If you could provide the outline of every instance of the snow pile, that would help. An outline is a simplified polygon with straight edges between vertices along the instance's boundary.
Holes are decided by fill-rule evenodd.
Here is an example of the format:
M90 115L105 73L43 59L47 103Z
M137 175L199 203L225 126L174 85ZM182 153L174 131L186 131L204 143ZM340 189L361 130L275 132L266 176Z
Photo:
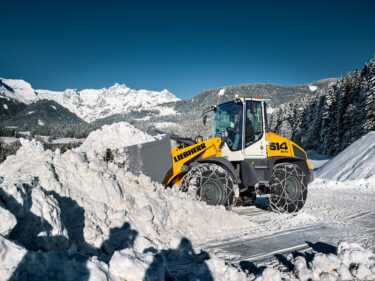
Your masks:
M312 260L310 262L308 256L301 254L296 257L287 259L291 271L280 271L272 267L268 267L263 271L262 276L258 277L255 281L268 281L272 280L276 281L287 280L300 280L305 281L312 280L316 281L321 280L375 280L375 254L372 252L363 248L359 245L355 243L340 242L338 246L336 254L327 254L319 253L314 255Z
M375 181L375 132L370 132L363 136L337 155L317 171L316 177L320 178L337 181L362 180Z
M35 141L21 140L22 146L16 155L9 156L0 166L0 216L7 223L1 226L0 247L0 275L6 279L11 276L16 279L45 278L56 280L71 280L81 276L87 276L87 280L140 280L144 278L162 277L175 271L161 270L172 262L183 263L190 259L194 265L189 265L184 272L198 276L209 274L220 276L219 272L227 272L228 280L234 280L242 274L236 269L225 266L218 261L203 262L210 258L194 246L207 240L241 234L246 230L258 226L241 217L218 206L208 206L201 202L191 200L184 194L155 183L145 176L137 177L110 162L106 163L100 155L101 149L120 147L125 144L135 144L153 139L124 122L105 127L91 134L81 147L62 154L43 149L42 145ZM223 268L215 268L218 263ZM202 262L196 264L197 259Z
M107 148L114 150L133 145L149 142L154 140L153 137L137 129L128 123L124 122L120 122L109 125L104 125L101 129L91 132L80 148L80 150L88 154L93 155L101 155L105 152Z

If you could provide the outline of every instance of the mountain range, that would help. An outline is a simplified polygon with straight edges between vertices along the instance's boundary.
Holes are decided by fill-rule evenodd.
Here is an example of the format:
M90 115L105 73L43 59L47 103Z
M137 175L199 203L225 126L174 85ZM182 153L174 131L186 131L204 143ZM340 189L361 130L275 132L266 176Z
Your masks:
M227 101L237 97L252 97L257 96L268 99L271 109L296 98L308 95L315 95L317 91L325 89L338 79L327 79L301 85L289 86L282 86L274 84L247 84L209 89L202 92L192 99L188 100L181 100L167 90L159 92L155 91L129 89L126 85L115 84L109 88L77 90L69 89L62 91L56 91L33 89L31 85L24 80L4 79L0 78L0 127L9 126L16 126L21 129L30 130L38 127L38 134L48 127L50 132L55 125L54 135L67 136L59 133L63 131L60 126L73 125L91 127L80 130L89 131L105 124L121 121L126 121L132 123L137 127L143 128L151 123L169 122L176 124L199 118L203 109L211 105Z

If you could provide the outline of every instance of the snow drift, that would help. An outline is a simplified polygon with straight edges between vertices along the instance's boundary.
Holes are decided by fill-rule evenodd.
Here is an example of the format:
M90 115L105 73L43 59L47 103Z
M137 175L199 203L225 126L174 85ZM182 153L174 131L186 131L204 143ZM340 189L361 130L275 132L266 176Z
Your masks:
M1 226L0 276L6 279L11 277L15 280L35 278L62 280L75 279L79 273L88 280L104 280L111 279L141 280L145 278L163 278L172 271L166 269L166 257L179 257L201 259L197 266L189 266L190 273L199 276L215 274L215 265L203 263L208 257L193 245L218 237L240 234L247 229L257 227L246 219L221 207L208 206L201 202L191 200L184 194L155 183L145 176L136 177L111 162L107 163L102 159L106 148L117 148L127 144L136 144L153 139L125 122L106 126L90 135L81 147L62 154L43 149L42 145L35 141L21 140L22 146L16 155L10 156L0 165L0 215L7 223ZM219 270L232 276L243 276L238 270L225 266Z
M317 171L317 177L325 179L338 181L359 180L366 180L371 181L375 180L375 132L369 132L353 143L343 151L333 158Z

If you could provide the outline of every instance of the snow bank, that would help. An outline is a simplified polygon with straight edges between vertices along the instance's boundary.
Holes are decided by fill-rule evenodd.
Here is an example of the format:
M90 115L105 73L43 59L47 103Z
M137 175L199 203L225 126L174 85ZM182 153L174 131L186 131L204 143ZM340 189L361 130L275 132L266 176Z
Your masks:
M109 148L112 150L119 149L124 147L138 144L153 141L154 139L153 137L137 129L131 125L125 122L121 122L110 125L104 125L101 129L91 132L81 147L80 150L95 157L95 155L102 154Z
M337 181L362 180L375 181L375 132L370 132L363 136L333 158L317 171L316 177L331 180Z
M81 147L63 153L46 151L39 142L21 139L21 147L16 154L8 157L0 166L0 202L4 203L0 210L0 214L9 222L1 228L2 235L11 232L6 238L0 237L7 246L2 248L0 255L0 273L6 272L2 275L23 278L46 276L55 280L63 280L74 279L80 271L89 280L139 280L140 276L146 278L166 273L157 269L166 265L162 258L169 257L201 257L202 253L194 245L205 241L243 233L246 229L255 228L255 224L238 215L228 211L223 207L207 205L201 202L191 200L184 194L172 189L167 189L144 176L137 177L112 163L106 163L102 156L107 148L115 149L125 145L132 145L153 139L125 122L104 127L90 135ZM222 268L233 281L239 270ZM187 271L198 276L203 270L193 266ZM13 257L13 251L25 253L21 261ZM215 264L213 261L207 264L214 273ZM199 266L207 266L203 259Z

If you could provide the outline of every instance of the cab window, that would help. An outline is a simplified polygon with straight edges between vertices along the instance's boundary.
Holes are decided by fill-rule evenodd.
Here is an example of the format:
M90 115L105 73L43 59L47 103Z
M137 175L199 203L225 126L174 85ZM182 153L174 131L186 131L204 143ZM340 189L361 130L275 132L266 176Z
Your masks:
M242 149L242 123L243 108L242 104L237 103L233 102L229 102L218 106L215 112L214 121L214 128L213 137L222 137L223 132L226 132L227 136L226 140L225 140L229 148L233 151L237 151Z
M260 101L247 101L246 104L246 116L245 139L245 147L247 147L261 139L263 135L263 125L262 110L262 106Z

